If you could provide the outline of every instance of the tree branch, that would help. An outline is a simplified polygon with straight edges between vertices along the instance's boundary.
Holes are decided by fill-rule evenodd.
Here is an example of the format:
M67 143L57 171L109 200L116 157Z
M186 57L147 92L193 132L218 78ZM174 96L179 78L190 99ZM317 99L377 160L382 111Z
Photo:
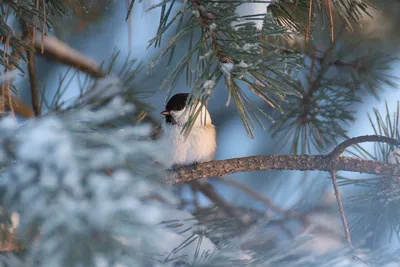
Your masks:
M37 85L37 81L35 69L35 55L34 51L29 50L27 51L28 65L28 69L30 85L31 89L32 107L36 116L38 116L41 114L41 110L39 102L39 90Z
M236 209L229 204L223 199L222 199L212 186L208 183L202 183L197 180L195 180L191 182L195 188L205 195L208 198L215 204L219 207L220 207L222 211L232 218L237 218L238 216L238 212L237 214ZM238 219L239 223L243 223L242 222L239 217Z
M37 83L37 79L35 67L35 51L31 48L27 50L27 61L28 59L27 65L28 69L30 86L31 90L31 97L32 107L34 112L37 117L41 114L41 110L39 98L39 91ZM27 24L23 24L24 34L24 39L26 39L29 43L33 43L36 35L35 31L32 27Z
M290 216L291 212L280 207L276 205L269 199L263 196L252 190L248 187L234 180L225 178L226 177L219 177L218 180L223 181L223 182L243 191L251 197L261 202L266 206L278 213L282 213L286 216Z
M335 192L336 199L339 207L339 210L341 217L345 233L346 239L351 246L351 236L348 224L343 205L341 200L339 188L337 182L337 180L336 171L331 171L331 175L333 187Z
M361 136L353 138L348 139L344 141L340 144L329 154L332 159L341 155L345 150L347 148L351 146L359 143L370 142L383 142L396 146L400 146L400 141L396 139L389 137L377 135L364 135L366 136Z
M34 111L21 100L10 92L9 94L5 94L6 99L5 103L9 106L7 107L12 110L18 115L25 118L30 118L35 116L35 115ZM26 49L21 45L11 51L13 52L10 54L14 57L17 62L21 61L20 60L20 53L23 53ZM17 68L13 65L12 65L8 67L8 71L13 71Z
M34 49L37 51L42 51L42 45L43 47L43 56L47 57L56 61L60 63L71 67L84 72L96 78L101 78L106 76L106 74L100 70L100 66L94 61L74 49L67 44L61 41L54 37L48 36L44 36L42 41L38 37L33 44Z
M187 182L198 179L213 177L218 177L240 172L250 172L259 171L280 170L315 171L323 171L328 172L332 170L356 172L381 175L394 176L400 176L400 165L385 163L369 160L365 160L348 157L340 157L336 160L332 162L330 156L322 155L278 155L264 156L260 155L240 158L235 158L223 160L217 160L178 168L172 171L170 176L166 182L169 183L180 183Z

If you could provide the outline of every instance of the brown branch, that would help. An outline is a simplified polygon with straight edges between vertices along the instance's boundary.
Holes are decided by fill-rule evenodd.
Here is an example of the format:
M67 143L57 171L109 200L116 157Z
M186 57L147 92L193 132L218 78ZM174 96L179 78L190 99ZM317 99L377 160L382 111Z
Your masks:
M11 232L3 225L1 225L0 228L1 234L3 235L0 244L0 254L8 252L17 252L23 249L22 245L20 241L16 239L15 234Z
M31 95L32 107L34 112L37 117L41 114L41 110L39 98L39 91L37 83L37 79L35 67L35 51L32 49L28 49L27 52L27 61L28 59L27 65L28 69L30 86L31 90ZM33 43L36 37L36 29L31 27L30 25L25 24L24 26L23 24L24 34L24 38L27 42L28 43Z
M37 117L41 114L41 109L39 101L39 90L38 88L36 75L35 68L35 52L31 50L27 50L28 65L29 81L30 83L31 91L32 107L34 112Z
M361 136L353 138L348 139L343 142L336 147L329 155L332 159L341 155L345 150L347 148L351 146L359 143L370 142L383 142L396 146L400 146L400 140L384 136L376 135L364 135L366 136Z
M28 39L29 38L24 38L24 41L29 44L32 44L32 46L39 55L43 56L86 73L90 75L95 78L101 78L106 76L106 74L100 70L99 64L73 48L66 43L61 41L55 37L51 36L42 36L42 39L37 36L33 41Z
M353 138L347 140L338 145L332 152L327 155L312 156L308 155L292 156L280 156L276 155L270 156L256 156L208 162L198 164L179 168L174 170L168 183L179 183L191 181L192 184L197 179L212 177L218 177L239 172L263 171L272 170L293 170L308 171L312 170L327 171L331 173L334 190L345 233L346 239L351 246L351 235L341 199L336 176L337 170L386 175L399 175L400 171L400 165L382 163L382 162L345 157L339 157L347 147L358 143L369 142L385 142L395 146L400 145L400 141L396 139L388 137L376 135L367 135ZM263 198L242 185L229 182L254 196L268 205L276 208L270 200L266 202Z
M365 160L348 157L340 157L336 160L332 162L330 156L320 155L278 155L264 156L254 156L211 161L189 166L181 167L173 171L166 182L169 183L180 183L187 182L198 179L213 177L219 177L240 172L268 171L273 170L286 170L309 171L324 171L328 172L332 170L356 172L381 175L394 176L400 176L400 165L378 162L379 161Z
M12 105L12 107L15 113L20 116L27 119L30 118L34 117L35 115L34 111L28 106L20 99L16 96L15 95L11 95L10 98Z
M330 158L331 164L336 161L341 154L345 151L345 149L353 145L366 142L383 142L387 143L391 145L398 146L400 145L400 141L396 139L385 136L373 135L367 135L348 139L339 144L328 156ZM332 168L331 173L333 187L335 192L336 200L338 204L346 238L346 239L351 246L351 236L343 205L340 197L340 193L339 188L337 183L336 170L335 168Z
M4 102L8 103L9 109L12 109L15 113L16 114L24 118L31 118L35 116L35 115L34 111L21 100L10 92L10 94L5 94L6 101ZM20 53L24 53L25 49L22 45L14 49L11 54L18 63L20 60ZM10 71L16 70L16 66L12 65L10 65L7 69Z
M34 42L33 46L36 51L42 51L43 56L47 57L56 61L60 63L71 67L84 72L96 78L100 78L105 76L106 74L100 70L100 66L96 62L89 58L85 55L77 51L71 47L67 44L61 41L54 37L48 36L44 36L41 41L38 37Z
M312 14L313 0L310 0L309 5L308 22L306 34L305 41L307 43L309 38L311 34L311 24ZM296 2L296 6L298 3L299 2Z
M339 209L345 233L346 239L351 246L351 236L348 224L343 205L341 200L339 188L337 182L337 180L336 171L331 171L332 182L335 193L337 204L338 202Z

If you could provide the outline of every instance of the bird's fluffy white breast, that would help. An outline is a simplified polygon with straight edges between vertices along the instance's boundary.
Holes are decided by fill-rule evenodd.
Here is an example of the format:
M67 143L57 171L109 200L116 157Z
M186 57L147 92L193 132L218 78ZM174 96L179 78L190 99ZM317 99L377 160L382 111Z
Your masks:
M206 124L208 125L197 127L193 127L187 137L181 134L182 126L172 125L164 125L164 133L160 140L163 144L172 160L174 165L189 165L198 162L206 162L214 159L216 148L216 140L215 127L211 124Z

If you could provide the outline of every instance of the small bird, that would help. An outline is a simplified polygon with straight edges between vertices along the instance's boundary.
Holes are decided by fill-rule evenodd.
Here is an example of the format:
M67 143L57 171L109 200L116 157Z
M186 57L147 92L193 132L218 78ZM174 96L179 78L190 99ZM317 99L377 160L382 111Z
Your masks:
M165 120L162 125L163 133L159 140L167 147L171 148L169 152L174 167L183 166L209 161L214 159L216 148L216 132L209 113L206 107L198 102L192 103L190 107L186 107L186 102L189 96L187 93L179 93L171 97L166 105L166 109L160 113L165 116ZM194 108L201 109L188 135L183 134L183 128L189 118L190 113Z

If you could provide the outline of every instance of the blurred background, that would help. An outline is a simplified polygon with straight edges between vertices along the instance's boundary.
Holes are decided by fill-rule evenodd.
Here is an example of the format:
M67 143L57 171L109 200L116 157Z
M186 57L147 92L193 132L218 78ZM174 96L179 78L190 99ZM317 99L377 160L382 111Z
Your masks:
M135 58L147 65L163 48L169 38L175 33L173 29L165 35L164 40L158 48L151 47L147 48L149 40L156 35L160 13L159 9L148 10L151 5L159 2L154 0L136 1L130 18L125 22L128 1L86 0L87 12L74 6L74 1L65 0L71 7L76 9L79 18L71 18L66 21L54 21L56 26L52 33L60 39L82 53L98 62L107 61L117 49L121 52L116 62L117 68L121 68L126 57ZM315 229L329 236L314 246L322 252L343 242L343 232L330 178L327 173L317 172L308 173L298 172L272 172L240 173L228 177L246 186L254 192L270 200L282 209L293 210L307 210L306 221L316 223L320 220L331 220L332 225L337 225L335 233L328 233L323 229ZM277 146L268 129L272 122L265 119L266 130L258 129L254 132L255 140L250 139L233 104L226 106L227 94L224 84L220 82L211 98L208 107L217 130L217 138L218 148L216 158L223 159L255 155L288 154L291 148ZM364 16L361 25L354 27L353 31L345 33L343 38L347 40L361 40L361 46L372 51L383 51L397 56L400 52L400 0L375 0L370 2L378 9L370 8L368 11L374 19ZM150 70L146 66L137 79L137 88L144 92L142 100L153 107L152 117L161 122L162 117L159 113L164 109L167 92L159 89L168 72L167 59L163 59L156 67ZM383 115L386 111L385 101L392 112L396 111L399 92L392 88L385 88L379 99L370 95L365 96L362 103L356 103L356 122L348 127L350 137L369 134L374 134L367 115L376 107ZM219 180L210 179L209 181L227 202L253 211L272 213L276 212L262 202L232 185ZM38 56L36 62L39 87L46 87L46 98L52 99L60 81L54 78L64 74L69 68ZM303 217L301 221L291 220L275 227L289 227L291 231L283 231L281 239L286 239L303 231ZM19 88L21 97L27 105L31 104L28 78L20 78L15 85ZM326 24L312 36L316 44L323 47L330 43L330 39ZM264 13L268 4L262 3L243 6L242 13ZM341 188L344 201L354 195L362 194L362 188L347 186ZM69 99L78 95L78 80L74 77L64 98ZM181 195L189 202L194 197L189 186L182 186ZM197 194L199 204L203 208L214 204L201 194ZM181 79L173 92L188 92L185 80ZM399 249L398 238L394 238L385 243L393 249ZM396 62L387 73L398 76L400 63ZM176 54L186 53L185 44L179 44ZM366 234L357 228L351 228L356 240L358 230L360 236ZM373 246L382 242L366 238L365 242ZM358 174L342 174L348 177L365 177ZM366 144L364 148L373 149L373 144ZM378 221L369 227L381 227ZM187 210L192 210L196 207L188 205ZM267 104L258 103L268 109ZM350 214L350 228L353 225ZM352 208L346 203L345 209Z

